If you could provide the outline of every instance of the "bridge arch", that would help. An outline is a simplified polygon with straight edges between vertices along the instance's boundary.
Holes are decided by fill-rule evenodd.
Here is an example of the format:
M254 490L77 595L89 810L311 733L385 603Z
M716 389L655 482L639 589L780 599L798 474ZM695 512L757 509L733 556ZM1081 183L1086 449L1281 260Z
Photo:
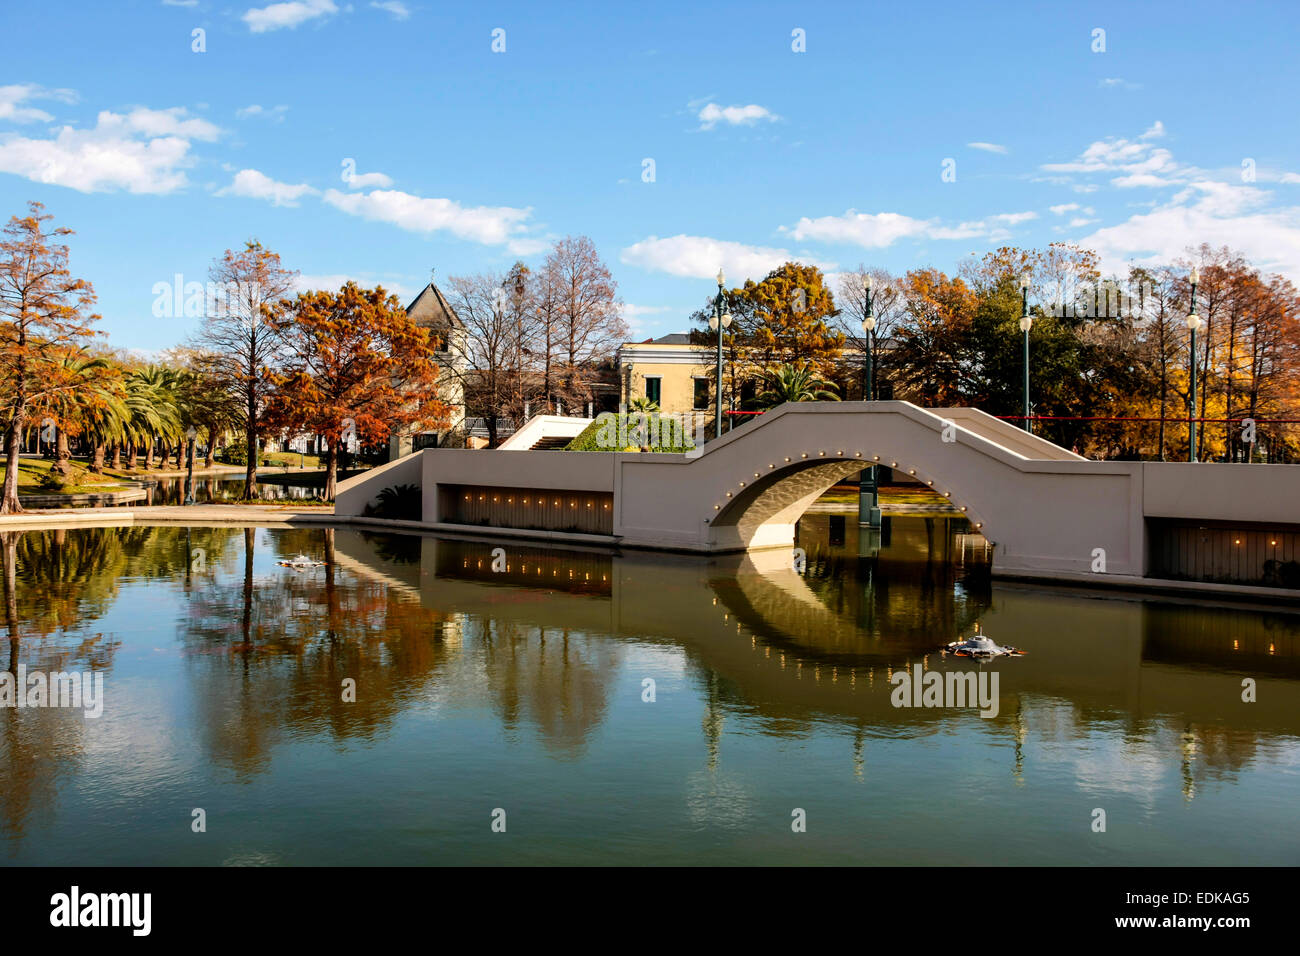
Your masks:
M1142 573L1141 502L1129 463L1093 462L973 409L922 409L904 401L786 404L709 443L698 458L666 462L670 456L636 455L621 463L619 518L614 531L630 544L653 537L653 546L682 546L692 550L733 551L793 546L794 524L822 492L870 464L887 465L913 476L947 498L994 546L995 565L1007 570L1049 566L1087 574L1096 548L1105 552L1108 569Z

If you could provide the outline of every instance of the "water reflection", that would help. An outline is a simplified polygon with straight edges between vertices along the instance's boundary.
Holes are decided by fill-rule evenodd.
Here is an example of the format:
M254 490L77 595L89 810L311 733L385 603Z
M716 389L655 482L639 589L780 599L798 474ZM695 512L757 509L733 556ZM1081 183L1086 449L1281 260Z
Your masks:
M467 836L475 800L528 806L541 859L597 860L611 839L680 862L725 845L728 860L758 862L786 852L753 837L758 818L813 801L852 833L885 805L898 835L919 842L904 862L935 861L943 839L955 840L972 861L1059 862L1098 851L1058 833L1063 815L1085 813L1100 800L1145 819L1148 830L1101 860L1143 850L1226 863L1223 838L1183 838L1165 803L1171 795L1265 859L1295 856L1295 838L1265 838L1283 826L1300 731L1300 617L1287 613L1151 601L991 581L986 544L962 520L897 518L876 536L822 515L801 522L802 573L787 551L701 558L315 529L133 527L1 534L9 670L84 666L108 673L109 707L99 723L63 711L0 710L0 826L11 860L51 853L62 826L94 826L108 810L219 795L247 819L250 844L215 841L211 859L159 824L137 818L104 836L105 862L141 859L128 833L170 862L329 861L338 850L282 814L302 800L352 834L339 840L373 860L398 861L435 845L459 860L491 861L494 855ZM981 665L1000 676L999 714L989 720L970 710L893 707L891 677L899 668L969 668L934 651L978 624L998 641L1027 649L1027 657ZM816 860L889 862L885 848L812 841ZM986 828L955 833L946 808L958 797L986 806ZM121 784L122 762L146 726L162 738ZM275 562L303 553L326 564L297 572ZM442 809L437 826L416 818L431 801ZM1242 703L1242 678L1256 681L1257 703ZM682 833L710 834L707 845L680 843ZM278 809L246 806L255 791ZM1026 832L1047 842L1022 846Z
M320 483L307 481L308 476L295 476L295 483L283 483L271 480L273 476L259 476L258 493L260 500L298 500L319 499L323 493L324 479L322 472ZM193 479L195 504L205 504L241 501L247 483L244 479L213 476L198 476ZM186 497L186 479L182 477L153 479L145 488L144 505L183 505Z

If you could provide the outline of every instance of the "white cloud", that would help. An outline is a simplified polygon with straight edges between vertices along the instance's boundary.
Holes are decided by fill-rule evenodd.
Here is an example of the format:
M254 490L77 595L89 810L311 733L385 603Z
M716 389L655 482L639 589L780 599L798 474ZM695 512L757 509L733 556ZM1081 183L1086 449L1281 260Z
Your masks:
M262 33L284 28L294 28L303 23L318 17L331 15L338 12L338 8L332 0L290 0L290 2L274 3L262 8L251 8L244 13L241 19L247 24L253 33Z
M77 98L73 91L65 89L47 89L35 84L0 85L0 120L21 123L53 120L52 115L43 110L23 105L27 100L40 99L52 99L64 102L73 102Z
M97 128L112 132L120 132L131 135L137 134L149 137L173 136L185 139L212 141L219 137L221 130L209 121L189 116L184 108L179 107L157 110L139 107L126 114L118 114L102 110L97 117Z
M1055 215L1062 215L1068 212L1080 209L1079 203L1068 203L1064 204L1054 205L1048 208Z
M284 115L289 108L285 105L278 105L272 108L264 107L258 104L253 104L236 110L236 117L240 119L257 118L264 118L279 122L283 120Z
M374 190L368 193L358 192L346 193L330 188L323 195L324 201L344 212L365 219L390 223L408 231L426 233L445 231L460 238L490 245L507 245L518 254L530 254L527 250L535 250L537 241L521 235L531 214L531 209L508 207L467 207L451 199L422 197L395 190Z
M351 173L347 181L348 187L352 189L361 189L373 187L387 188L393 184L391 177L379 172L371 173Z
M1105 172L1118 173L1109 181L1114 185L1122 188L1161 187L1186 182L1198 174L1198 169L1175 162L1170 151L1146 141L1164 135L1164 125L1158 121L1136 140L1114 138L1092 142L1077 159L1068 162L1043 164L1040 168L1051 173L1089 174ZM1072 185L1076 191L1092 191L1096 185ZM1057 179L1062 183L1073 183L1072 177L1066 176Z
M215 140L220 134L219 128L205 120L190 117L183 108L159 110L137 108L127 113L99 112L95 129L60 128L53 138L41 139L11 136L0 139L0 172L10 172L37 182L59 185L85 192L124 189L132 193L155 194L169 193L184 187L188 182L183 170L194 164L190 154L191 140Z
M370 7L386 11L399 21L409 19L410 12L406 5L398 0L384 0L384 2L370 2Z
M625 303L622 308L622 312L625 317L632 318L638 318L668 312L672 310L666 306L644 306Z
M850 210L841 216L826 216L813 219L803 217L788 231L797 240L851 243L872 249L884 248L901 239L955 240L982 237L992 239L1004 238L1010 235L1004 227L1037 218L1037 213L1031 211L997 214L982 220L945 224L936 219L918 219L897 213L868 214Z
M765 107L756 104L723 107L711 102L699 109L698 116L701 131L714 128L719 122L734 126L754 125L761 121L773 122L780 118Z
M901 238L923 237L934 224L933 220L920 220L898 213L867 214L849 210L842 216L826 216L813 219L802 217L791 230L793 237L798 241L813 240L828 242L849 242L869 248L884 248Z
M1008 225L1015 225L1038 218L1038 213L1031 211L1023 211L1025 212L996 214L990 217L993 221L1005 223Z
M316 195L318 191L306 184L290 184L279 182L254 169L243 169L237 173L231 185L218 191L217 195L223 196L228 195L271 201L274 206L295 206L302 195Z
M1099 229L1079 241L1100 254L1104 271L1122 271L1129 262L1145 265L1167 263L1185 254L1188 247L1206 242L1213 246L1227 245L1267 271L1278 271L1295 281L1300 279L1300 207L1265 209L1270 193L1248 186L1198 180L1171 200L1120 224Z
M1008 150L1007 146L985 142L971 142L966 144L969 148L999 154L1006 154Z
M620 261L626 264L688 278L713 279L720 266L726 271L728 285L739 286L747 278L760 280L785 262L795 260L817 265L824 269L833 268L833 264L817 262L783 249L756 246L699 236L680 235L663 238L651 236L621 250Z
M1114 77L1101 79L1098 85L1103 88L1119 88L1131 90L1141 89L1141 84L1128 81L1122 78Z

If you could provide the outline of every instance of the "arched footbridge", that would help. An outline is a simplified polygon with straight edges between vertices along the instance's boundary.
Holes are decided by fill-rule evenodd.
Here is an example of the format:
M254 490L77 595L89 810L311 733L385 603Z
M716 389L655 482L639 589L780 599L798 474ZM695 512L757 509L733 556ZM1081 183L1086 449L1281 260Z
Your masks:
M967 408L923 409L905 401L788 403L711 442L698 454L428 449L341 484L335 514L359 516L385 486L417 483L423 491L419 526L443 530L697 552L722 552L791 547L798 518L830 486L872 464L886 465L927 485L950 500L993 545L995 572L1064 578L1106 575L1141 576L1147 573L1147 527L1151 518L1270 523L1300 528L1300 467L1281 465L1092 461L976 410Z

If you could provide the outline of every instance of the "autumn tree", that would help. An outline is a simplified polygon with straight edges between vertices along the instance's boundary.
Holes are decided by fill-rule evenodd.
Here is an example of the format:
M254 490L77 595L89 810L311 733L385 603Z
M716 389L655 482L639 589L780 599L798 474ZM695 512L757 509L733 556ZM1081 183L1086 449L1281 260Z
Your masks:
M759 383L772 371L786 365L808 367L819 380L843 377L839 361L846 336L831 326L837 315L834 296L819 268L788 261L757 282L749 279L740 287L724 291L724 308L732 317L732 323L722 337L726 358L723 384L719 388L724 406L738 404L751 375L756 396ZM711 347L717 344L716 332L707 326L714 313L713 296L690 318L696 329L692 334L693 342Z
M85 386L85 380L66 359L86 347L95 333L91 326L100 316L87 313L95 301L93 289L88 281L72 277L68 267L68 248L62 241L73 232L65 227L50 229L46 225L52 218L39 202L31 202L26 217L12 216L0 245L0 414L3 418L6 465L0 514L22 512L18 496L18 468L22 435L33 407L45 406Z
M923 405L931 407L958 404L962 401L967 339L976 305L976 294L961 277L950 277L938 269L928 268L907 272L902 281L905 310L896 330L897 383Z
M269 322L283 347L282 367L269 378L276 388L266 403L267 422L292 431L307 431L323 436L327 441L325 498L335 496L340 446L351 429L361 443L372 445L386 441L394 431L409 428L446 428L449 409L437 398L436 344L428 329L419 327L407 316L398 299L381 288L365 289L350 281L337 292L311 291L278 303Z
M247 458L244 500L257 498L257 465L260 435L263 431L267 400L272 387L271 378L280 345L270 311L272 305L289 294L297 273L283 268L279 255L251 239L239 253L228 249L212 266L208 274L218 293L207 304L207 313L196 345L211 355L211 368L229 390L239 397Z

